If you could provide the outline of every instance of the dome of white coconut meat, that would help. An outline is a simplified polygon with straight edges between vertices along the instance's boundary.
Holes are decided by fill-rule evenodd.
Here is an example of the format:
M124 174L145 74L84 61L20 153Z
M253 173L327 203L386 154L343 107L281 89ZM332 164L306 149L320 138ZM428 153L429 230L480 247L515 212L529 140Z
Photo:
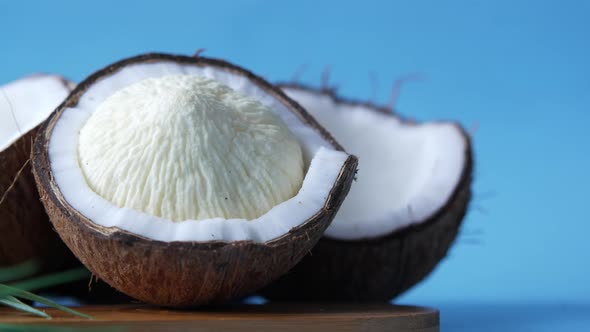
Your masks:
M48 152L52 173L63 197L74 209L100 226L118 228L151 239L162 241L232 241L247 240L265 242L281 236L314 216L326 203L348 157L298 115L293 113L281 98L268 93L244 76L222 68L162 62L131 64L104 77L88 87L75 103L61 110L50 137Z
M300 145L288 128L273 112L255 99L232 89L216 80L194 75L170 75L142 80L116 92L99 105L80 130L78 152L80 166L87 182L96 193L120 207L130 208L173 221L212 219L216 217L254 219L259 217L276 205L295 196L301 186L303 178L303 159Z
M373 106L361 103L339 102L332 95L294 86L285 86L282 90L298 102L324 126L347 151L359 157L359 167L356 181L333 222L325 233L328 237L347 240L364 239L380 237L404 228L427 220L445 206L458 186L467 163L468 142L461 128L454 123L444 122L432 122L420 124L405 122L396 116L379 111Z

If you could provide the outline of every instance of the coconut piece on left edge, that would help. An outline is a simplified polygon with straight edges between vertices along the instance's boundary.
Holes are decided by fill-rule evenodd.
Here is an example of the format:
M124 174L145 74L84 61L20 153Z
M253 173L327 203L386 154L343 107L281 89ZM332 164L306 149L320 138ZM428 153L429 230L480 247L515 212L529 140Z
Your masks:
M349 190L358 160L349 154L302 108L278 89L252 73L222 60L161 54L146 54L121 61L102 69L83 81L52 116L39 133L34 146L33 167L42 200L57 231L76 256L96 275L119 290L142 301L161 305L183 307L222 301L247 294L264 286L290 269L312 248L330 223Z
M0 87L0 266L10 266L37 258L42 265L41 270L52 270L74 261L69 252L52 229L38 195L29 161L33 139L39 126L68 95L74 84L57 75L39 74L25 77Z

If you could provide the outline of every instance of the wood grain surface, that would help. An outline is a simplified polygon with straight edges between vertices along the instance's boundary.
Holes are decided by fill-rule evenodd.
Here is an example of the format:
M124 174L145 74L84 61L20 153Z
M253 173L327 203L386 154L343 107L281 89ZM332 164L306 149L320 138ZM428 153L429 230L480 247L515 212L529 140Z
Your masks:
M80 311L93 316L93 321L63 313L53 309L45 310L54 317L51 321L7 308L0 308L0 331L169 331L279 331L283 332L296 331L395 331L432 332L439 331L439 312L433 309L409 306L399 306L382 303L378 304L301 304L274 303L262 305L236 305L213 307L195 310L172 310L144 305L92 306L76 308Z

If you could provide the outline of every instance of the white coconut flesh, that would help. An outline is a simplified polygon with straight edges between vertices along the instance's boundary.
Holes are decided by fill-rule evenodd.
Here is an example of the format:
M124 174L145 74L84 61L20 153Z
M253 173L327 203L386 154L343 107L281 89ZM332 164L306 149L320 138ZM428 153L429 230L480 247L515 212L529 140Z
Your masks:
M78 151L79 163L90 187L101 196L121 207L131 208L173 221L210 219L215 217L256 219L276 205L294 196L301 186L303 178L303 161L300 145L284 123L269 109L251 97L237 92L215 80L196 75L175 75L142 80L116 92L105 100L90 117L80 132Z
M51 134L48 151L52 174L62 196L71 207L95 224L105 227L101 231L110 232L120 229L145 238L166 242L179 241L243 241L266 242L279 237L308 220L323 208L348 156L335 148L313 128L306 124L282 102L243 76L217 67L201 67L163 61L129 65L97 81L83 93L75 107L64 109Z
M405 123L396 117L376 111L364 105L337 102L329 95L297 88L282 89L292 98L298 102L324 126L346 150L359 158L357 179L325 235L332 238L351 240L380 237L411 225L423 222L444 207L459 184L466 161L466 151L468 143L458 126L452 123L438 122L419 124Z
M0 87L0 151L4 151L20 138L45 120L65 98L68 94L70 89L61 77L54 75L48 75L40 74L23 78Z

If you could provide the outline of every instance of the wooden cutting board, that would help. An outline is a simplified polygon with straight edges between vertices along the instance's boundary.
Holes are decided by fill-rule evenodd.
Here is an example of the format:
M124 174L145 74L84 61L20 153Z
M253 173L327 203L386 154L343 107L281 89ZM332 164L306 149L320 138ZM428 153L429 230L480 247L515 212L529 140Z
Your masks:
M54 317L51 321L7 308L0 308L0 331L114 331L278 331L282 332L327 331L425 331L432 332L439 331L439 314L437 310L426 308L385 304L299 304L274 303L262 305L239 305L215 307L197 310L173 310L141 305L91 306L76 308L80 311L93 316L95 320L87 320L52 309L45 310Z

